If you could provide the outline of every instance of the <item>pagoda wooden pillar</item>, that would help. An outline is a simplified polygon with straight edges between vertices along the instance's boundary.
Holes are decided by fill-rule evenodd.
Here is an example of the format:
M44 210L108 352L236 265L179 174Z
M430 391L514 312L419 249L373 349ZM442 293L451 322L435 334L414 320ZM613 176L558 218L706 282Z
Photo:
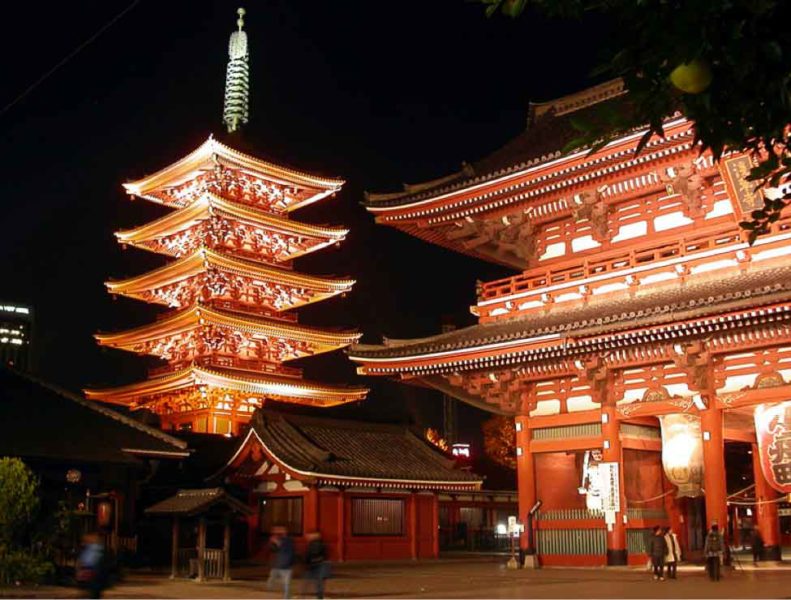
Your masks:
M537 502L536 490L534 457L530 449L530 441L531 437L528 425L529 420L527 416L517 416L515 419L517 458L518 520L525 524L525 530L520 536L520 548L526 555L532 555L536 553L532 519L528 519L529 512Z
M231 534L231 516L227 515L224 520L223 539L223 581L227 582L230 581L230 556Z
M178 556L180 532L180 520L178 516L174 516L172 526L172 537L171 560L171 574L170 578L173 579L177 578L178 574Z
M439 554L439 494L435 493L432 500L432 558L438 558Z
M343 562L345 557L345 520L345 495L343 489L339 489L337 503L337 514L336 516L337 538L336 546L337 562Z
M721 409L712 406L701 411L701 428L703 437L704 485L707 528L716 522L722 535L726 538L728 533L727 508L726 476L724 460L724 417Z
M409 497L409 518L408 522L409 528L410 555L413 561L418 559L418 526L417 495L413 490Z
M626 565L628 561L626 539L626 528L624 516L626 512L626 505L624 479L624 468L622 446L620 436L620 430L615 401L609 400L602 404L602 435L603 443L602 456L604 462L618 463L618 481L620 510L614 514L614 523L607 524L607 565L613 566L618 565Z
M760 463L759 450L757 444L752 444L752 453L756 503L754 515L757 521L757 527L764 544L764 549L760 559L778 561L782 559L778 509L778 503L773 501L777 499L780 494L769 484L764 475Z
M198 537L198 546L197 550L198 566L197 581L204 581L205 577L205 559L206 537L206 521L204 517L199 518Z

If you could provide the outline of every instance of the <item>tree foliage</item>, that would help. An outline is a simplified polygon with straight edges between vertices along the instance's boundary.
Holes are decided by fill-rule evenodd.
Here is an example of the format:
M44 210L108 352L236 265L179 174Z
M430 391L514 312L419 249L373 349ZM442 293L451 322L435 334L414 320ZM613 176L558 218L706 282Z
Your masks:
M663 121L679 110L692 121L702 151L710 150L717 160L727 151L746 151L752 154L755 166L749 178L762 188L777 187L791 180L791 153L788 146L791 109L791 3L786 0L481 0L490 16L499 12L512 18L534 10L551 17L578 19L589 13L598 13L610 21L612 30L601 42L604 53L602 64L593 74L624 78L634 109L629 115L611 114L593 124L584 124L577 145L591 144L594 149L630 129L648 124L648 131L641 141L638 152L654 134L663 135ZM750 232L751 241L768 229L791 199L790 193L765 196L765 208L753 213L751 220L741 225Z
M484 451L487 456L498 464L512 469L516 469L516 435L514 419L506 416L496 415L484 422L482 426L484 441Z
M7 585L27 581L38 581L52 571L52 567L40 546L33 543L32 527L39 507L38 482L31 470L20 459L4 457L0 459L0 585Z

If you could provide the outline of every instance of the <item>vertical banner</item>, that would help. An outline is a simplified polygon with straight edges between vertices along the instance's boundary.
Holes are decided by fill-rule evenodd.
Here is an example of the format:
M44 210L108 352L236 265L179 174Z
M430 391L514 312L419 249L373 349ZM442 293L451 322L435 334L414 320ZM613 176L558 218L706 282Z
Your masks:
M778 491L787 494L791 493L791 401L772 404L763 404L756 407L754 417L761 468L764 476L771 486Z
M598 466L598 472L601 489L601 501L602 509L605 513L615 513L621 511L620 500L619 464L616 462L601 462Z
M703 471L703 446L700 417L684 413L665 415L660 417L662 444L662 462L665 473L670 482L678 488L678 497L699 497L702 493Z

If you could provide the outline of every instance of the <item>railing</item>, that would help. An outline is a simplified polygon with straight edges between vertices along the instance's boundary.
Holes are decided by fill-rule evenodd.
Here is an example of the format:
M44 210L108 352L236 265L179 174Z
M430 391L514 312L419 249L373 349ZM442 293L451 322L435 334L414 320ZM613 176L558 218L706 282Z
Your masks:
M177 575L183 577L197 577L198 573L198 552L196 548L191 547L189 548L179 548L177 552ZM204 570L203 574L204 578L222 578L224 574L224 551L221 549L206 548L204 551Z
M537 520L542 521L548 521L555 520L559 521L566 520L600 520L604 519L604 512L585 509L559 509L557 510L550 510L540 511L537 515Z
M657 440L661 439L661 433L659 429L655 427L644 426L625 423L621 423L620 428L621 436L625 438Z
M213 299L208 304L212 307L224 310L232 311L244 314L251 314L269 317L284 321L292 322L296 322L298 317L295 313L287 312L278 312L262 306L256 307L249 304L234 302L235 301Z
M744 262L757 252L762 252L775 246L787 244L786 240L773 241L769 237L765 246L737 249L714 256L703 255L707 251L743 243L746 239L746 234L731 226L691 234L678 240L666 240L646 249L604 252L581 263L558 268L534 269L512 277L483 284L478 300L478 311L483 321L501 315L508 318L523 309L496 301L521 293L529 292L534 301L528 308L537 309L552 301L556 295L568 294L581 300L586 296L596 296L598 287L622 284L618 291L623 294L624 286L636 285L650 276L666 278L666 274L683 281L695 275L696 270L705 271L706 265L724 261L734 264ZM776 234L791 230L791 217L772 224L771 233ZM586 283L584 290L571 284L608 275L613 275L592 283ZM621 273L638 267L647 267L632 279ZM568 284L565 288L544 295L540 292L547 287ZM658 262L687 257L683 262L672 265L653 265ZM601 290L603 294L613 292Z
M548 530L538 529L536 533L536 546L538 555L606 555L606 529L566 529Z
M284 366L274 363L252 359L244 359L231 356L214 355L197 357L192 360L188 360L176 362L150 369L149 372L150 376L162 375L186 368L193 364L205 367L209 367L244 370L295 378L302 378L302 369Z
M130 554L137 554L138 540L137 536L126 537L124 536L116 536L115 539L116 546L115 550L117 553L124 552Z
M601 423L589 423L583 424L545 428L539 428L532 430L532 440L550 440L574 438L587 437L600 437L602 434Z
M649 540L653 532L649 527L644 529L626 529L627 552L630 554L649 554Z
M668 518L667 512L661 508L647 508L635 507L633 508L627 508L627 518L630 520L636 520L655 519L659 520Z

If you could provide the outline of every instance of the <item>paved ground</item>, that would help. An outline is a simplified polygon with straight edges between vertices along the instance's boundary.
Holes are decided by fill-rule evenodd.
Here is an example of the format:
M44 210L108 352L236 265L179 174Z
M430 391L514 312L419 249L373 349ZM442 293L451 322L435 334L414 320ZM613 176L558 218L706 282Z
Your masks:
M502 559L477 558L473 559L452 559L421 563L395 562L391 563L347 564L336 568L335 577L328 582L327 597L349 598L665 598L791 598L791 569L767 567L756 569L749 568L726 571L724 579L717 583L709 582L700 567L682 567L676 581L653 582L644 570L628 569L552 569L511 571L504 568ZM160 574L135 572L128 574L124 582L106 593L108 598L278 598L279 594L265 592L263 583L264 569L250 567L236 570L231 583L200 583L182 580L172 581ZM80 597L76 590L67 588L40 588L36 590L16 590L16 597ZM293 597L310 597L302 580L294 580L292 591Z

